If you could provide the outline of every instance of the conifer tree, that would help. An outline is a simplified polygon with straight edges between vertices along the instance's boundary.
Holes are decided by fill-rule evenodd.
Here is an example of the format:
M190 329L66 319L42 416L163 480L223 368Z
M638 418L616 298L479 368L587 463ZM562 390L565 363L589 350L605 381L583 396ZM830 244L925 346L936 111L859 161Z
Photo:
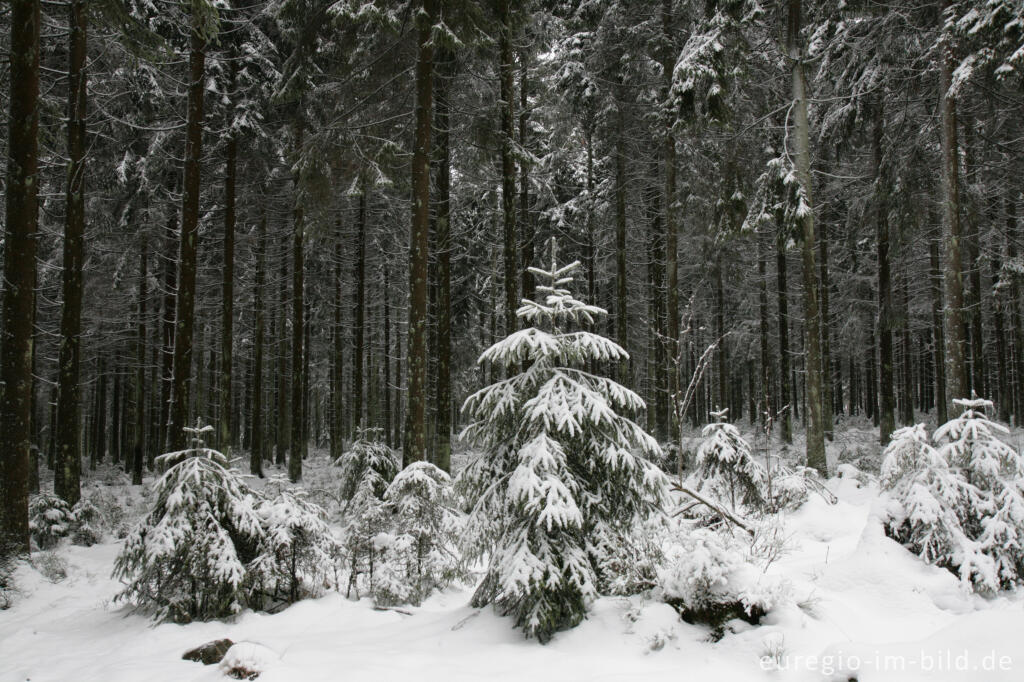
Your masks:
M595 318L606 314L603 309L577 300L568 288L579 262L559 266L555 240L550 241L550 269L530 268L543 302L523 300L517 315L527 328L514 332L485 351L479 361L524 370L470 395L463 408L473 419L461 435L482 452L463 474L460 483L477 496L470 520L469 556L489 554L488 570L472 601L478 606L493 603L500 613L512 616L525 633L547 643L554 633L579 624L603 580L600 548L628 543L627 532L636 520L646 516L661 500L667 483L663 473L643 457L660 454L657 441L622 413L637 413L646 407L641 397L610 379L588 372L587 366L606 366L628 360L628 354L617 343L578 327L593 328Z

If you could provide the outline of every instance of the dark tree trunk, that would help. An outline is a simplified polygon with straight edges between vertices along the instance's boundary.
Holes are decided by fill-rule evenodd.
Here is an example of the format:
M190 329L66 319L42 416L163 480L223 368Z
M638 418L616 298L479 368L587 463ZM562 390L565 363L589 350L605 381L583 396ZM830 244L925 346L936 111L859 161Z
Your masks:
M225 161L223 261L222 280L222 311L219 422L218 442L222 451L229 456L233 437L232 408L233 368L234 262L236 179L237 139L230 133L226 143ZM232 62L232 72L231 81L234 82L234 71L236 62Z
M803 265L805 334L805 366L807 429L806 456L808 465L825 475L827 467L825 455L822 404L820 330L821 322L818 303L817 270L815 266L815 226L811 171L807 96L803 62L804 58L800 37L801 27L801 0L788 0L787 49L791 61L794 131L795 164L797 175L803 188L808 209L801 220L802 240L801 248Z
M4 386L0 403L0 555L29 553L28 488L31 431L32 352L34 293L33 289L36 277L36 235L38 220L38 119L40 6L38 0L10 0L9 119L4 257L3 354L0 360L0 378Z
M875 113L872 141L872 154L875 182L875 212L878 278L878 319L879 369L879 440L882 445L887 445L895 427L892 330L893 326L892 290L889 251L890 246L888 216L888 180L883 168L883 129L882 108L880 103Z
M787 443L792 443L793 400L791 394L791 378L789 336L788 294L788 284L787 261L785 246L786 236L781 228L777 241L777 279L779 339L779 364L780 370L778 418L781 422L781 439Z
M68 134L68 165L62 281L63 301L61 319L61 339L59 355L58 398L57 450L54 477L54 492L72 506L80 499L81 439L80 339L83 286L82 269L84 258L87 86L86 62L87 38L86 0L72 0L69 5Z
M189 418L192 376L193 334L195 319L195 305L200 186L205 80L205 41L202 35L201 18L193 11L190 43L189 78L184 171L175 322L173 380L168 440L172 450L183 450L186 445L186 434L184 430Z
M355 268L355 278L356 288L353 332L354 334L352 398L353 419L357 428L364 426L364 366L366 351L364 340L365 336L365 284L366 220L366 188L363 182L358 201L357 234Z
M679 347L680 325L679 313L677 228L675 200L676 196L676 142L672 131L673 117L666 117L663 142L664 184L663 206L665 235L666 319L666 359L668 370L668 398L673 414L672 418L673 440L678 440L678 422L682 415L674 415L680 387L679 372ZM672 0L663 0L661 14L664 47L662 56L663 78L663 97L667 104L670 95L673 69L676 57L672 49L674 33L673 29Z
M535 228L530 212L529 175L531 165L525 161L520 162L520 213L519 217L521 240L522 298L530 300L534 299L535 285L533 274L527 269L534 265L535 249ZM520 54L520 100L519 123L519 144L522 149L527 149L529 119L528 52L524 49Z
M515 162L513 150L514 138L514 65L512 43L512 22L510 0L498 0L499 38L499 60L501 144L503 237L505 312L505 334L511 334L517 327L516 311L519 303L516 252L515 189Z
M410 234L408 352L408 392L403 449L403 466L426 459L426 433L425 424L427 357L427 306L430 182L430 170L433 74L433 46L430 34L437 17L437 0L423 0L424 16L418 17L417 36L418 57L416 65L415 140L412 164L412 217Z
M939 43L939 105L941 117L940 135L942 151L943 205L944 212L943 216L945 248L945 323L947 399L969 398L969 389L965 358L965 342L964 297L960 212L959 161L955 99L949 92L955 60L952 50L952 38L944 28L940 26L941 35ZM945 21L944 16L940 16L940 21Z
M141 485L143 478L143 461L145 454L147 440L146 427L147 422L146 407L147 388L146 383L146 317L148 290L148 239L144 230L140 235L140 245L138 283L138 311L136 335L136 360L134 394L135 408L135 428L131 469L133 485Z
M263 378L264 346L264 295L267 216L265 207L261 207L261 213L258 225L256 252L254 298L254 328L252 374L252 399L250 415L251 424L250 431L250 473L263 478L263 462L265 455L263 427Z
M433 352L437 360L436 400L437 414L435 464L445 471L450 471L452 418L451 373L451 260L450 195L451 177L449 116L450 108L448 96L453 55L445 50L439 54L439 62L444 70L434 81L434 93L437 171L435 183L437 193L436 202L437 295L436 322L436 347ZM520 138L525 132L525 123L520 119ZM523 212L525 215L527 198L523 197Z
M304 301L304 219L303 200L300 185L300 175L298 172L295 179L295 194L294 225L292 239L292 292L291 405L292 413L288 468L289 478L293 483L298 482L302 475L302 456L304 448L303 407ZM300 119L296 125L296 156L300 158L303 153L303 125ZM298 116L302 115L300 110Z

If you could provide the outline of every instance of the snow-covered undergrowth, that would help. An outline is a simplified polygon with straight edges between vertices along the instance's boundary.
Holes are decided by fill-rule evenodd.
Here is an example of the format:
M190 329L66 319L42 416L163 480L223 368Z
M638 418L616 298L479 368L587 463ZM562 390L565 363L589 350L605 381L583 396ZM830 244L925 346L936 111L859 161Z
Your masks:
M109 575L122 543L108 533L102 543L86 548L63 541L51 554L63 564L66 577L54 580L27 563L16 567L17 597L11 609L0 611L0 680L47 682L215 681L227 679L218 668L180 660L184 650L220 637L259 645L262 681L377 680L633 680L717 679L729 681L850 679L822 673L860 662L860 682L923 680L1019 680L1024 669L1024 604L1011 592L987 598L976 595L947 570L928 565L885 535L878 483L845 466L840 477L826 482L840 499L836 506L813 494L798 510L784 513L780 528L786 546L763 573L739 569L754 587L784 586L788 597L753 626L737 619L726 622L720 639L712 642L712 628L685 623L671 606L650 597L598 597L585 620L573 630L556 634L545 647L523 638L508 619L468 606L474 585L455 585L432 595L420 605L378 612L372 599L346 600L343 586L319 598L302 601L274 615L246 610L228 621L158 625L112 600L123 586ZM314 454L306 463L307 480L322 481L337 475L324 454ZM110 494L139 496L139 491L111 474ZM957 665L979 666L959 672Z

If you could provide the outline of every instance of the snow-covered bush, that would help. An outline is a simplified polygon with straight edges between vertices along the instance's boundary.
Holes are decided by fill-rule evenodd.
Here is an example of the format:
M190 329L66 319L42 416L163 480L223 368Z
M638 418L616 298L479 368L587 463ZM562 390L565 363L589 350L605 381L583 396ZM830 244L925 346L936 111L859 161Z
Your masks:
M542 303L524 300L516 315L531 327L514 332L485 351L479 361L525 369L470 396L463 407L472 420L461 436L480 451L460 476L460 485L474 501L466 539L469 558L488 558L487 571L473 598L474 605L494 604L500 614L513 616L516 626L545 643L556 632L578 625L601 585L612 582L600 572L607 564L599 554L609 537L631 538L630 529L662 501L668 483L663 473L642 456L660 453L656 441L625 415L644 409L642 398L614 381L588 371L588 365L608 366L629 359L624 348L592 332L571 330L591 323L606 311L575 299L567 287L579 262L559 267L552 239L550 270L529 269L538 279Z
M341 469L341 479L340 498L343 504L349 503L359 493L361 488L369 489L378 499L382 498L387 488L398 472L400 459L398 453L383 442L383 431L378 428L367 428L360 431L359 438L353 442L349 449L335 460L334 465Z
M708 624L718 629L728 620L739 618L755 623L784 596L784 586L776 580L766 575L752 562L748 560L749 542L735 538L728 532L717 532L708 528L684 529L679 530L665 548L662 563L657 575L661 598L679 611L685 621Z
M43 493L32 497L29 506L29 528L32 539L38 548L45 550L55 547L61 539L68 536L72 531L75 524L75 518L71 509L64 500L57 496L51 494Z
M264 538L263 526L257 510L258 499L235 472L226 468L224 455L195 443L190 456L172 452L163 463L174 462L155 484L155 502L150 512L127 536L124 546L115 563L114 576L126 582L126 587L117 597L153 612L157 619L184 622L225 617L238 611L247 601L247 583L249 564L257 557Z
M100 511L86 498L81 498L72 509L73 520L70 537L73 544L83 546L91 546L101 541L103 536L102 529L102 519Z
M363 592L371 592L381 551L375 539L390 529L390 514L385 510L383 497L399 469L399 455L381 440L381 429L364 429L357 440L333 463L341 469L340 498L343 504L342 534L348 577L346 595L358 598Z
M726 421L726 410L711 413L718 421L706 425L702 432L704 439L698 448L696 456L697 474L701 479L701 487L721 502L728 504L734 512L742 506L757 509L763 508L766 502L765 493L766 473L764 467L753 458L750 444L744 439L736 427Z
M322 508L306 500L297 492L283 490L274 499L261 501L257 510L263 529L263 538L259 556L251 568L257 578L259 595L273 602L293 603L306 596L317 596L337 584L336 563L340 548L325 520L326 514Z
M16 590L14 582L14 574L16 563L16 553L7 551L5 547L0 547L0 611L10 608L13 604Z
M1024 462L1019 454L998 437L1008 429L986 418L984 410L993 408L991 402L979 399L953 401L963 408L963 413L938 428L930 440L922 424L897 430L886 450L882 470L882 486L889 494L887 533L926 561L950 569L980 592L990 592L1017 584L1024 580Z
M385 492L385 508L392 525L389 531L377 534L373 539L374 548L380 558L379 566L372 578L372 588L375 602L380 605L419 604L436 589L442 589L463 574L457 546L460 518L454 508L451 481L447 473L427 462L414 462L399 473Z

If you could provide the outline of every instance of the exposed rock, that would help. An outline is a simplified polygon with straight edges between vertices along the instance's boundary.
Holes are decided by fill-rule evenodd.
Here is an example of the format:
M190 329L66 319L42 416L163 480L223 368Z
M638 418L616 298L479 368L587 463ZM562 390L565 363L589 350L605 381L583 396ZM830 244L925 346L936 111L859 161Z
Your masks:
M182 657L185 660L200 662L206 665L210 665L218 663L222 660L227 652L234 644L231 640L227 638L208 642L200 646L185 652Z

